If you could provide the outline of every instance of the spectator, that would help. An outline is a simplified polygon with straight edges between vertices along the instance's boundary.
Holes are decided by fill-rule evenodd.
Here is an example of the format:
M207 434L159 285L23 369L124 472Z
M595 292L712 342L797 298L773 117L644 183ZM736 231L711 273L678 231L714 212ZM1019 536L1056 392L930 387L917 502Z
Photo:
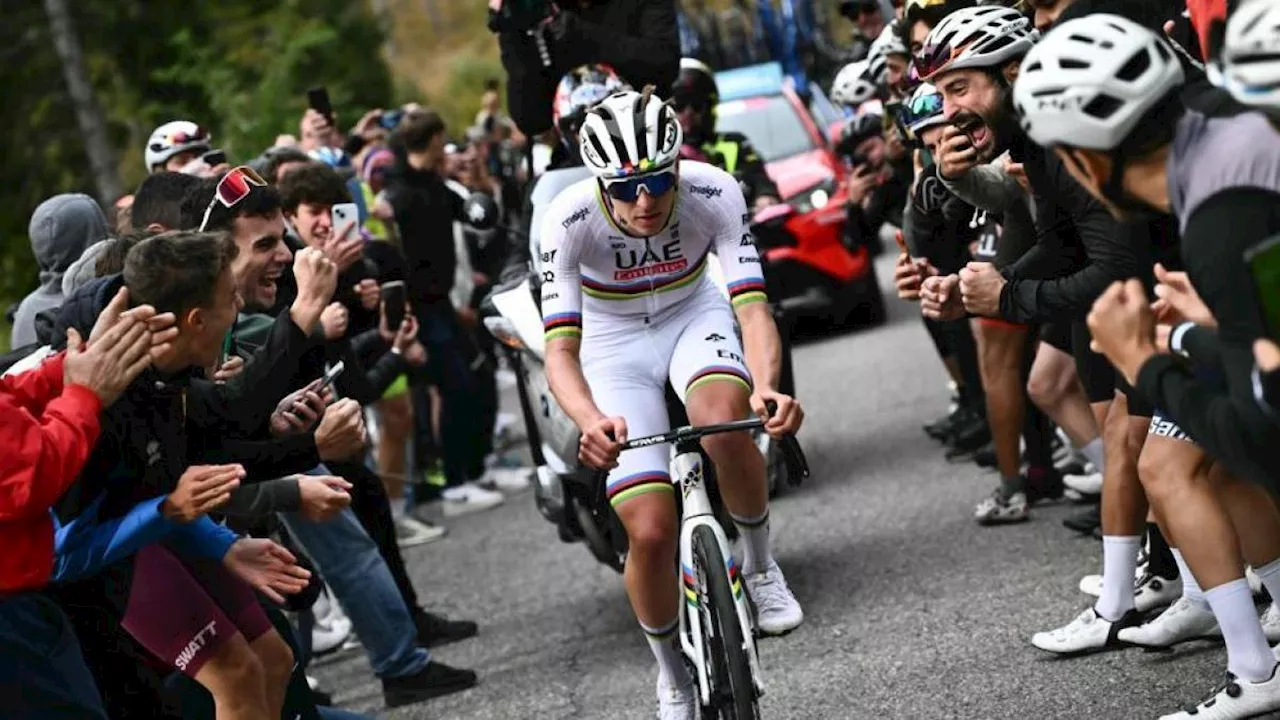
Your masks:
M109 232L105 216L92 198L82 194L65 194L55 196L40 204L32 215L29 227L29 235L32 248L41 269L40 278L41 286L22 301L15 315L11 337L11 348L37 343L36 316L43 311L57 308L63 303L62 284L63 275L75 260L79 258L88 246L108 236Z
M426 489L427 493L440 492L446 514L458 514L494 507L502 502L502 494L486 490L474 482L484 477L485 435L489 433L475 404L476 391L468 361L466 340L449 296L454 284L459 259L454 243L454 222L464 222L463 198L447 186L442 175L446 127L438 115L432 112L412 113L396 132L400 152L388 178L387 199L401 234L406 260L410 299L421 326L421 338L428 351L428 373L438 383L441 397L441 450L447 487ZM431 435L422 424L432 418L420 392L415 411L420 427L419 437ZM415 503L425 499L415 495Z
M99 414L150 363L151 334L145 322L151 308L140 308L121 316L128 294L121 294L110 311L102 315L87 346L75 335L68 350L28 372L0 380L0 424L7 449L0 464L0 487L4 487L0 526L7 546L0 561L0 701L6 717L18 720L54 717L59 711L67 717L106 718L97 686L87 666L65 612L41 590L53 573L54 531L47 510L77 477L100 433Z
M207 130L190 121L179 120L166 123L156 128L151 135L145 148L144 157L148 173L154 173L162 171L180 172L204 153L211 149L211 137Z
M152 174L142 181L135 195L131 217L131 226L132 230L147 231L153 233L176 229L181 226L181 201L190 188L199 183L199 179L191 175L166 171Z

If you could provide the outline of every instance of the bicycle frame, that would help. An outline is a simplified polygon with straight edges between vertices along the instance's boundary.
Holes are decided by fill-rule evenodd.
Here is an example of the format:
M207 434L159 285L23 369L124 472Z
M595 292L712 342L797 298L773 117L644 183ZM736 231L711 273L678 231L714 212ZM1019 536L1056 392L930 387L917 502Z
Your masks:
M677 444L677 452L671 462L672 478L679 478L682 501L682 512L679 542L679 554L683 600L679 606L679 633L681 649L696 669L700 702L702 706L710 705L711 691L701 625L702 618L698 610L700 600L693 568L692 538L696 527L705 526L712 530L727 565L726 570L732 586L737 616L750 665L753 683L759 695L764 696L764 687L755 644L752 617L742 579L725 532L716 519L706 490L702 456L696 440L687 440Z

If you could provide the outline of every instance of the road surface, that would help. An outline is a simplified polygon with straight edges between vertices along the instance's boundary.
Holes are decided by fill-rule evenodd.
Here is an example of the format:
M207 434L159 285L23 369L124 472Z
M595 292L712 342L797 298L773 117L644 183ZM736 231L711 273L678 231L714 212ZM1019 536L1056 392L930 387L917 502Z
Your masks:
M1028 644L1032 633L1069 622L1090 600L1077 591L1078 579L1100 567L1101 543L1078 537L1059 523L1074 507L1038 508L1029 524L983 529L971 520L972 506L995 486L996 476L969 464L950 464L919 428L946 410L943 372L913 307L891 298L889 323L877 328L804 345L796 349L796 379L808 415L800 437L811 464L813 477L775 502L771 516L777 558L805 611L806 623L790 636L763 640L759 646L768 692L761 704L763 717L792 720L862 718L1155 718L1199 697L1221 678L1226 658L1219 645L1193 644L1171 653L1116 652L1069 660L1051 658ZM446 539L404 553L427 608L479 621L479 637L434 651L440 661L479 671L481 684L467 692L388 712L362 652L351 651L319 661L312 671L343 707L387 718L546 720L577 718L649 719L655 716L655 663L628 607L620 576L596 563L582 546L562 544L525 493L495 510L451 521ZM890 257L877 262L883 287L890 288Z

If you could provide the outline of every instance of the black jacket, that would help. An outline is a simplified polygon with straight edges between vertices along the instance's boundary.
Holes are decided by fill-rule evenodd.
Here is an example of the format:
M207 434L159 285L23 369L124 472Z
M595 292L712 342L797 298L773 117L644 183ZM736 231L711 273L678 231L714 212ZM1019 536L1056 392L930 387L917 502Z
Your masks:
M502 62L507 72L507 105L516 123L523 132L531 136L552 128L552 102L558 81L570 70L583 64L602 63L610 65L622 79L639 91L646 84L653 84L662 95L673 85L679 70L680 52L674 0L596 0L583 9L576 9L577 3L561 2L562 9L546 33L552 65L544 68L535 40L522 32L503 32L498 35Z
M464 219L464 200L447 185L439 173L413 169L400 157L387 174L386 196L395 214L395 221L400 233L410 299L415 305L447 298L453 286L457 260L454 242L453 223Z

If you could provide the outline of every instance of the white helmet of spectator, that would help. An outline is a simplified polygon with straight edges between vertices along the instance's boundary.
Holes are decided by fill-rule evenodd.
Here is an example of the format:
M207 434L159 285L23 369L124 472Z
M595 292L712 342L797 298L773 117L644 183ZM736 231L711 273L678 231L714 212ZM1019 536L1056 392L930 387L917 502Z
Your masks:
M834 102L848 106L855 107L875 97L878 91L878 87L870 72L870 64L868 60L862 60L848 64L838 72L832 84L830 98Z
M190 121L179 120L166 123L156 128L151 135L145 148L144 157L148 172L154 172L157 166L163 166L173 157L185 152L203 153L211 148L211 136L205 129Z
M1047 147L1062 145L1106 152L1122 145L1146 114L1183 83L1184 75L1179 60L1165 39L1156 33L1124 17L1108 14L1093 14L1056 26L1023 60L1012 96L1024 130L1035 143Z
M867 56L878 54L911 56L899 33L899 21L895 20L886 25L882 32L871 45Z
M1013 9L1001 6L978 6L959 9L947 16L929 32L921 51L914 61L921 80L932 80L941 72L970 68L993 68L1024 55L1039 40L1039 35L1025 15Z
M646 88L644 92L624 91L607 97L588 110L579 130L580 153L585 165L597 178L608 180L650 173L668 168L676 164L683 141L683 133L678 117L666 103Z
M918 134L931 127L946 124L950 122L943 113L943 104L941 95L934 85L927 83L921 83L913 92L907 102L902 116L908 127L912 133Z
M1239 103L1280 112L1280 4L1272 0L1248 0L1234 10L1227 21L1224 41L1218 62L1210 65L1210 76L1214 83L1225 88Z

